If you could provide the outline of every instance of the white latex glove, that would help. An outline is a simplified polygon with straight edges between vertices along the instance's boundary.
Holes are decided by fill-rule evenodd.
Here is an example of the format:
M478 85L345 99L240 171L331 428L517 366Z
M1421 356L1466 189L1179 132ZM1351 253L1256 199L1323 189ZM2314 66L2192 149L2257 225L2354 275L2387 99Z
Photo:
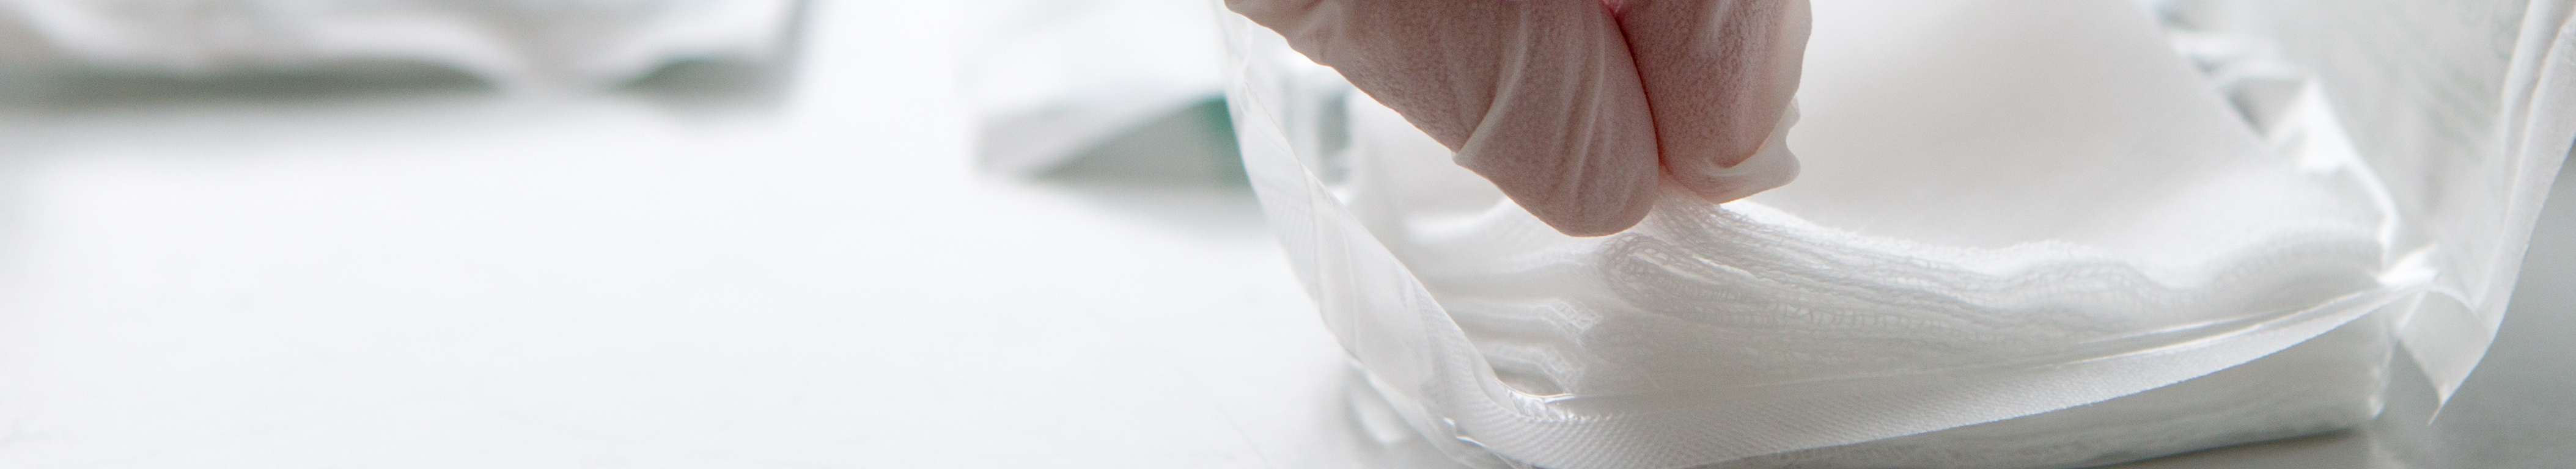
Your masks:
M1351 82L1457 153L1454 161L1488 179L1529 212L1567 235L1596 236L1624 231L1647 215L1662 185L1671 184L1713 202L1727 202L1785 184L1796 175L1797 164L1784 145L1811 19L1806 0L1227 0L1229 8L1285 36L1297 51L1342 73Z

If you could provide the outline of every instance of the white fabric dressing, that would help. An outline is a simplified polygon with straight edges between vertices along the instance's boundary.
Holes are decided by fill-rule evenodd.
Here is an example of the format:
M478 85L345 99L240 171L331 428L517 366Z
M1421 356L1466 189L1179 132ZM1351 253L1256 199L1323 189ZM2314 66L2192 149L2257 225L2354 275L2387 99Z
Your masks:
M2441 275L2390 251L2405 231L2392 194L2348 143L2332 110L2316 92L2290 93L2260 131L2171 45L2147 11L2126 1L1816 1L1816 27L1789 144L1806 168L1797 183L1723 207L1671 193L1637 229L1603 238L1569 238L1553 232L1448 158L1445 149L1256 26L1232 19L1235 112L1249 172L1328 324L1409 422L1458 460L1486 467L1618 468L1735 467L2078 467L2348 427L2375 416L2391 346L2388 310L2410 309ZM2497 220L2503 231L2529 230L2528 218Z

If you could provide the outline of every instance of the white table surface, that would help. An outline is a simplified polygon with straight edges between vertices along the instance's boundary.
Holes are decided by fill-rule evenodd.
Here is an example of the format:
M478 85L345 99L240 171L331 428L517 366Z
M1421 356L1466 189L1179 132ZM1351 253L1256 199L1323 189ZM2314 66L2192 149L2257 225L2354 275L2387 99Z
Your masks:
M1338 347L1318 324L1245 191L1204 153L1202 122L1183 119L1110 147L1110 156L1037 181L979 175L942 37L954 15L942 2L820 2L800 69L775 105L707 105L683 89L532 98L461 89L324 95L191 89L144 99L74 94L0 99L0 468L595 467L1172 467L1441 467L1372 411ZM2145 462L2137 467L2563 467L2576 453L2576 341L2576 190L2562 190L2541 230L2502 339L2440 419L2424 424L2421 383L2399 383L2388 419L2371 429Z

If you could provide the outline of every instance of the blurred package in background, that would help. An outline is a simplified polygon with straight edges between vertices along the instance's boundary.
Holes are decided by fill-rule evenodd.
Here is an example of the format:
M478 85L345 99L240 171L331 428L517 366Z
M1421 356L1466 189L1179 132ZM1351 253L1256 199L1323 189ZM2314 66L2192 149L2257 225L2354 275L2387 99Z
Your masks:
M679 60L723 60L762 64L784 59L800 0L577 0L555 1L451 0L0 0L0 69L16 75L110 74L199 77L284 70L400 74L430 66L460 72L507 90L569 90L605 88L626 84Z
M964 87L979 123L981 163L987 171L1007 175L1033 175L1051 170L1122 133L1220 97L1222 86L1218 65L1225 54L1214 21L1215 3L1201 0L973 0L964 10L974 12L960 34Z

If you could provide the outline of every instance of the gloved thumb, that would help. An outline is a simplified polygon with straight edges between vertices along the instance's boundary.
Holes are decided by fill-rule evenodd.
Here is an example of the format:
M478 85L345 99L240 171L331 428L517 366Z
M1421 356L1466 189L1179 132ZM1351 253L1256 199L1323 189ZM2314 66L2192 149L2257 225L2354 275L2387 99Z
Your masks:
M1456 162L1488 179L1527 211L1566 235L1606 236L1626 229L1645 217L1665 179L1720 203L1783 184L1795 174L1796 165L1781 145L1763 145L1785 129L1786 98L1793 95L1806 32L1804 0L1677 0L1609 2L1587 0L1228 0L1229 8L1283 35L1297 51L1340 72L1345 78L1455 152ZM1751 66L1736 66L1738 57L1756 57Z

